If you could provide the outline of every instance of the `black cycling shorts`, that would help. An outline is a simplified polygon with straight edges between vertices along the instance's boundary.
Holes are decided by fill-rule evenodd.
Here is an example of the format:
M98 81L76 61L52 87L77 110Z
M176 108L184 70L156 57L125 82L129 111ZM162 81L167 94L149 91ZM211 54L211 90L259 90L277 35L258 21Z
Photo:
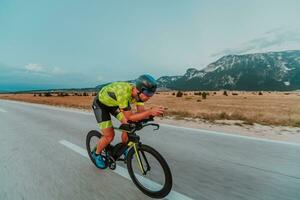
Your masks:
M98 94L94 99L92 107L98 124L100 128L100 129L112 127L111 116L109 115L112 115L121 121L121 119L123 116L118 106L112 107L107 106L99 101L98 96Z

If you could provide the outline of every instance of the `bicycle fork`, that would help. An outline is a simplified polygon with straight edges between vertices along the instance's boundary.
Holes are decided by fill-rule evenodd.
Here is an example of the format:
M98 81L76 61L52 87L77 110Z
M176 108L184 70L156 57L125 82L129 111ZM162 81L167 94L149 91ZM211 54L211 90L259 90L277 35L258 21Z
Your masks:
M143 151L141 153L145 162L146 162L147 166L147 170L145 170L143 164L141 160L141 157L137 148L137 143L131 142L128 143L129 148L132 147L133 147L135 155L137 159L137 161L139 165L141 172L144 175L146 175L149 170L150 172L150 166L146 157Z

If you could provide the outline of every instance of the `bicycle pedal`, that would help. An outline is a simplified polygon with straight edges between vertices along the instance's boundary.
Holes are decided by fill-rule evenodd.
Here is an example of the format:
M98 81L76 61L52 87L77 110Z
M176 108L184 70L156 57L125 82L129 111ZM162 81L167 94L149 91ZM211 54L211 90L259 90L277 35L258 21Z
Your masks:
M111 170L115 170L116 168L116 163L111 163L110 162L109 167Z

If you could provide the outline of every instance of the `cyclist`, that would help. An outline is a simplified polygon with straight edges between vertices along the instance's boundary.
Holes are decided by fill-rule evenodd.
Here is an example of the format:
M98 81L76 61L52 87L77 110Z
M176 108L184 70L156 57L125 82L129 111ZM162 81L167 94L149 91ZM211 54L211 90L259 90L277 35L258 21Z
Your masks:
M96 150L92 151L92 156L95 160L96 164L99 168L105 168L105 163L101 153L104 148L113 141L115 135L112 123L110 114L117 118L121 123L127 123L127 121L137 121L148 118L151 116L158 116L163 114L164 108L160 106L156 106L149 109L145 109L144 102L148 101L150 97L154 95L157 88L157 82L151 75L145 74L136 79L135 85L127 82L114 82L109 84L105 86L100 90L95 98L92 106L98 125L101 130L103 136L101 138L98 142ZM122 138L122 143L126 144L128 137L127 132L123 131L121 138ZM136 112L131 111L131 104L136 104Z

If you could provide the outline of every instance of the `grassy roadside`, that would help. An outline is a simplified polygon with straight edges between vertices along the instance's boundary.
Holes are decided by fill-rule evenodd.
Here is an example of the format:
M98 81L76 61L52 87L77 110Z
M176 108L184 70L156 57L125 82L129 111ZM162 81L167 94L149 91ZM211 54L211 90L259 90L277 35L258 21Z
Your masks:
M148 106L161 105L168 108L165 115L178 119L182 119L189 118L206 120L212 122L219 120L241 120L243 124L251 125L257 123L264 125L275 125L300 127L300 93L266 93L262 94L250 92L233 92L226 95L222 92L207 92L204 97L202 92L202 94L191 92L183 93L181 97L177 97L173 92L161 92L153 97L146 105ZM53 94L49 96L29 94L0 94L0 98L35 103L84 109L91 109L91 103L94 97L92 93L83 95L74 93L65 95L59 94Z
M174 119L182 120L183 119L189 119L189 118L206 120L210 122L215 122L218 120L235 120L242 121L242 123L236 123L236 125L254 125L254 123L257 123L263 125L286 126L297 127L300 127L300 120L295 119L285 120L281 120L281 121L274 119L259 118L259 116L252 118L253 117L248 117L241 113L236 112L230 113L223 112L219 113L200 113L196 115L192 113L185 111L167 111L166 114L167 116L174 117Z

